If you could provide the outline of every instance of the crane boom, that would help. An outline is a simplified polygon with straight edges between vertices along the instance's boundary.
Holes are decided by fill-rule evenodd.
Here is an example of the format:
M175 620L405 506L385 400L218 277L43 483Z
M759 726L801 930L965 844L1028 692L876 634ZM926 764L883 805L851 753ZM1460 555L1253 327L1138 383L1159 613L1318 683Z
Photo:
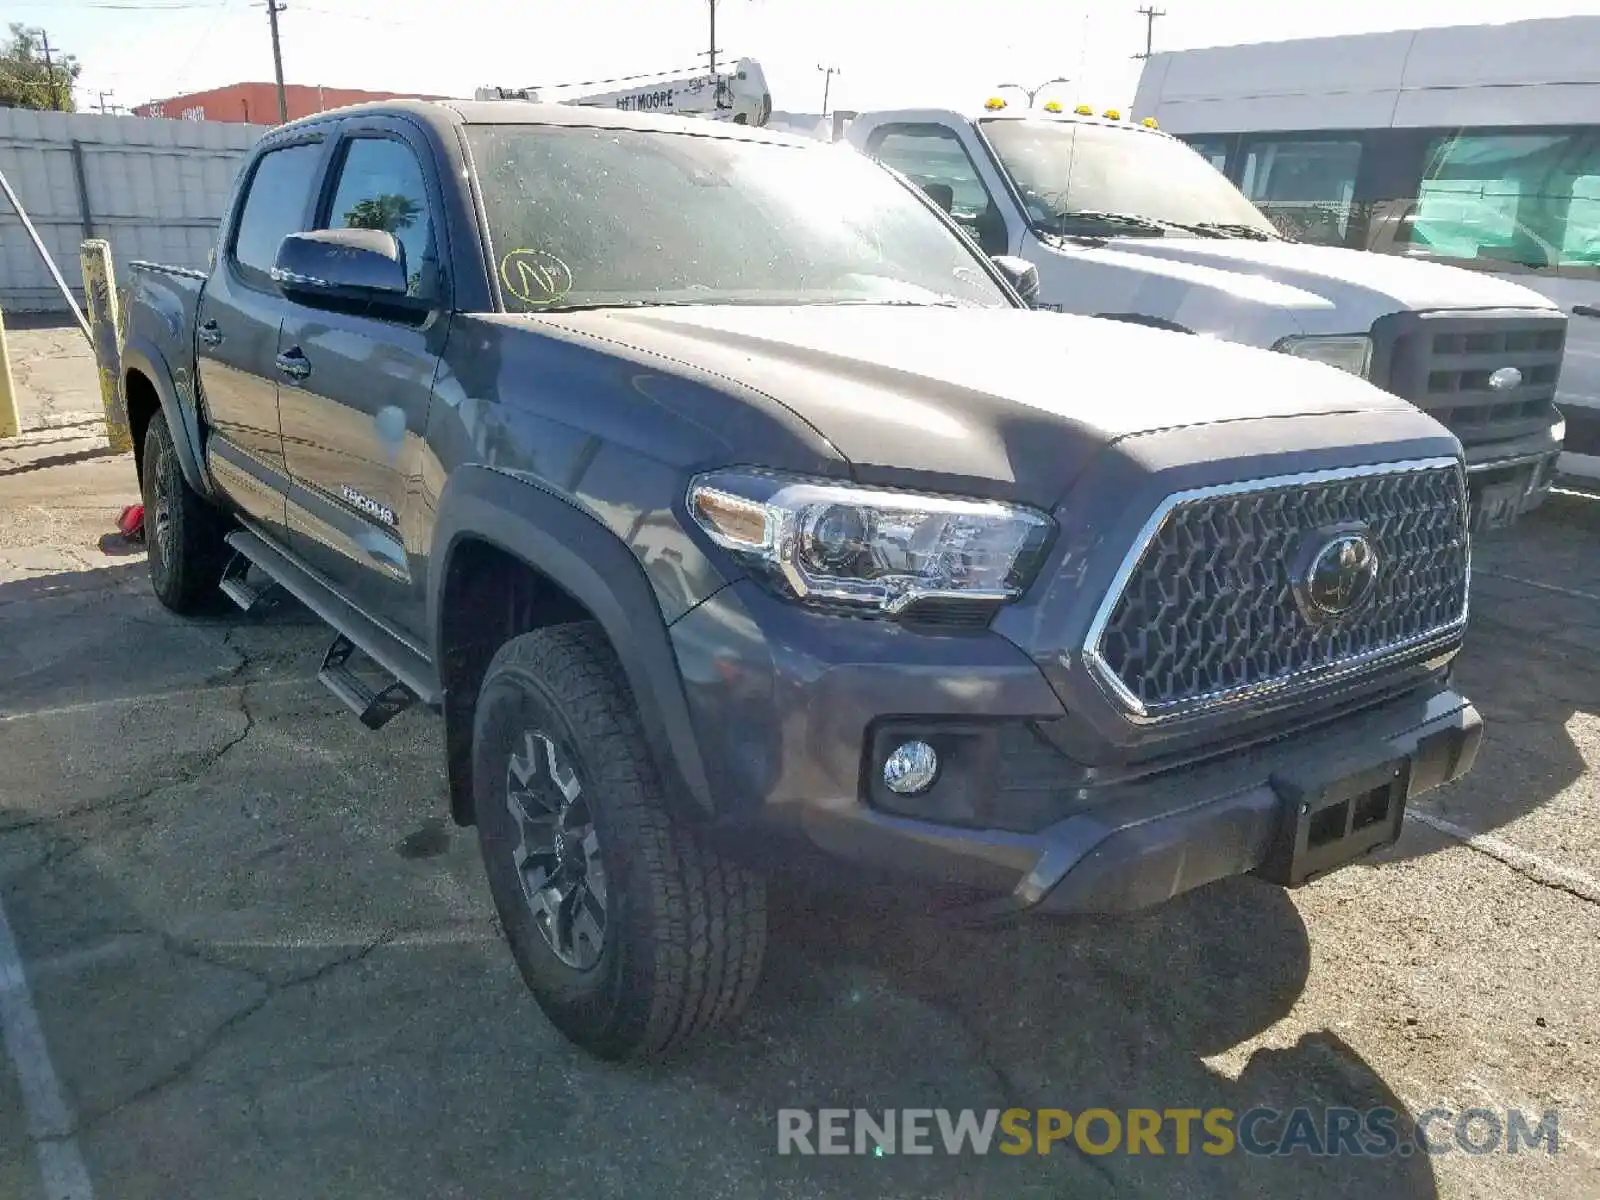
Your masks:
M482 100L509 99L616 108L624 110L691 116L755 126L766 125L772 112L771 96L761 65L754 59L739 59L731 71L703 72L673 76L664 74L662 78L623 89L572 96L540 94L568 90L487 86L476 89L475 98Z

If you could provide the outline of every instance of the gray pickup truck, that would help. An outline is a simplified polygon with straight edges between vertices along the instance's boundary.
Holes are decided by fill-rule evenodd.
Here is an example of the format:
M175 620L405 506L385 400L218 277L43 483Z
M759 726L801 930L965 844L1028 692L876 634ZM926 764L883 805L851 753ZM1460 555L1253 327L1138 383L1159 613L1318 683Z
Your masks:
M244 167L208 275L145 264L135 270L124 381L145 498L151 583L165 606L188 613L223 593L248 610L270 594L293 594L332 627L321 679L373 729L415 703L442 713L453 818L477 829L492 894L518 967L545 1013L575 1043L611 1059L661 1056L740 1010L754 986L765 947L765 873L788 864L844 880L883 876L939 890L962 919L1140 910L1217 879L1249 872L1290 887L1395 840L1409 799L1470 769L1482 722L1449 679L1468 616L1469 552L1462 446L1435 420L1356 377L1286 356L1122 323L1028 311L1029 265L985 256L916 188L848 150L710 123L530 103L394 103L329 112L270 132Z

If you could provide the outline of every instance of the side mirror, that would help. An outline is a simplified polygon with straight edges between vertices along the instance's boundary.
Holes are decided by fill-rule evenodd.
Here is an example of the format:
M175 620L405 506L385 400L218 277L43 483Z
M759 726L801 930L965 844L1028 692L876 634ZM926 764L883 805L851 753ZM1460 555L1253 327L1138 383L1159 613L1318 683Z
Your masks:
M363 301L405 298L409 289L404 249L392 233L356 227L295 233L283 238L270 276L286 294L313 304L322 301Z
M991 260L1028 307L1034 307L1039 295L1040 285L1037 267L1032 263L1019 257L1007 255L991 256Z

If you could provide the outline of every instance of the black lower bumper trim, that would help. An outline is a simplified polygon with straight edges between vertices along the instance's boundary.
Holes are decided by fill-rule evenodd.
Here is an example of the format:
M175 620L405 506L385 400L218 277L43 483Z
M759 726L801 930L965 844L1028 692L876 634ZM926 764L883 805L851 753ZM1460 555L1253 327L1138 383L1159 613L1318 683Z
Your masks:
M1467 699L1447 689L1401 698L1309 733L1118 789L1117 795L1034 834L956 829L887 815L844 801L811 809L803 822L808 839L834 857L911 874L926 881L985 889L991 896L957 915L978 921L1031 912L1058 914L1125 913L1153 907L1181 893L1227 877L1254 873L1291 886L1353 860L1398 837L1405 801L1468 772L1481 739L1482 719ZM1318 810L1347 801L1340 829L1312 837L1301 828L1302 806L1314 795ZM1400 780L1393 804L1380 806L1371 796L1383 779ZM1297 853L1283 848L1299 839L1309 843Z

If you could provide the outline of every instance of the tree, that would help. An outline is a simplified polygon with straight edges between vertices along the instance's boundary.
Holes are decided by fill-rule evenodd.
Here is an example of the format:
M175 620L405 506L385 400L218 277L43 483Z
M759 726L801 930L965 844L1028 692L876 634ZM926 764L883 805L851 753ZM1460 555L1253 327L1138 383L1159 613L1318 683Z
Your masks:
M44 51L45 31L11 23L10 40L0 51L0 108L54 109L74 112L73 85L83 69L74 56L57 54L53 48L48 67Z
M394 233L413 225L421 207L415 200L400 194L382 194L373 198L360 200L345 215L345 225L350 228L362 228Z

